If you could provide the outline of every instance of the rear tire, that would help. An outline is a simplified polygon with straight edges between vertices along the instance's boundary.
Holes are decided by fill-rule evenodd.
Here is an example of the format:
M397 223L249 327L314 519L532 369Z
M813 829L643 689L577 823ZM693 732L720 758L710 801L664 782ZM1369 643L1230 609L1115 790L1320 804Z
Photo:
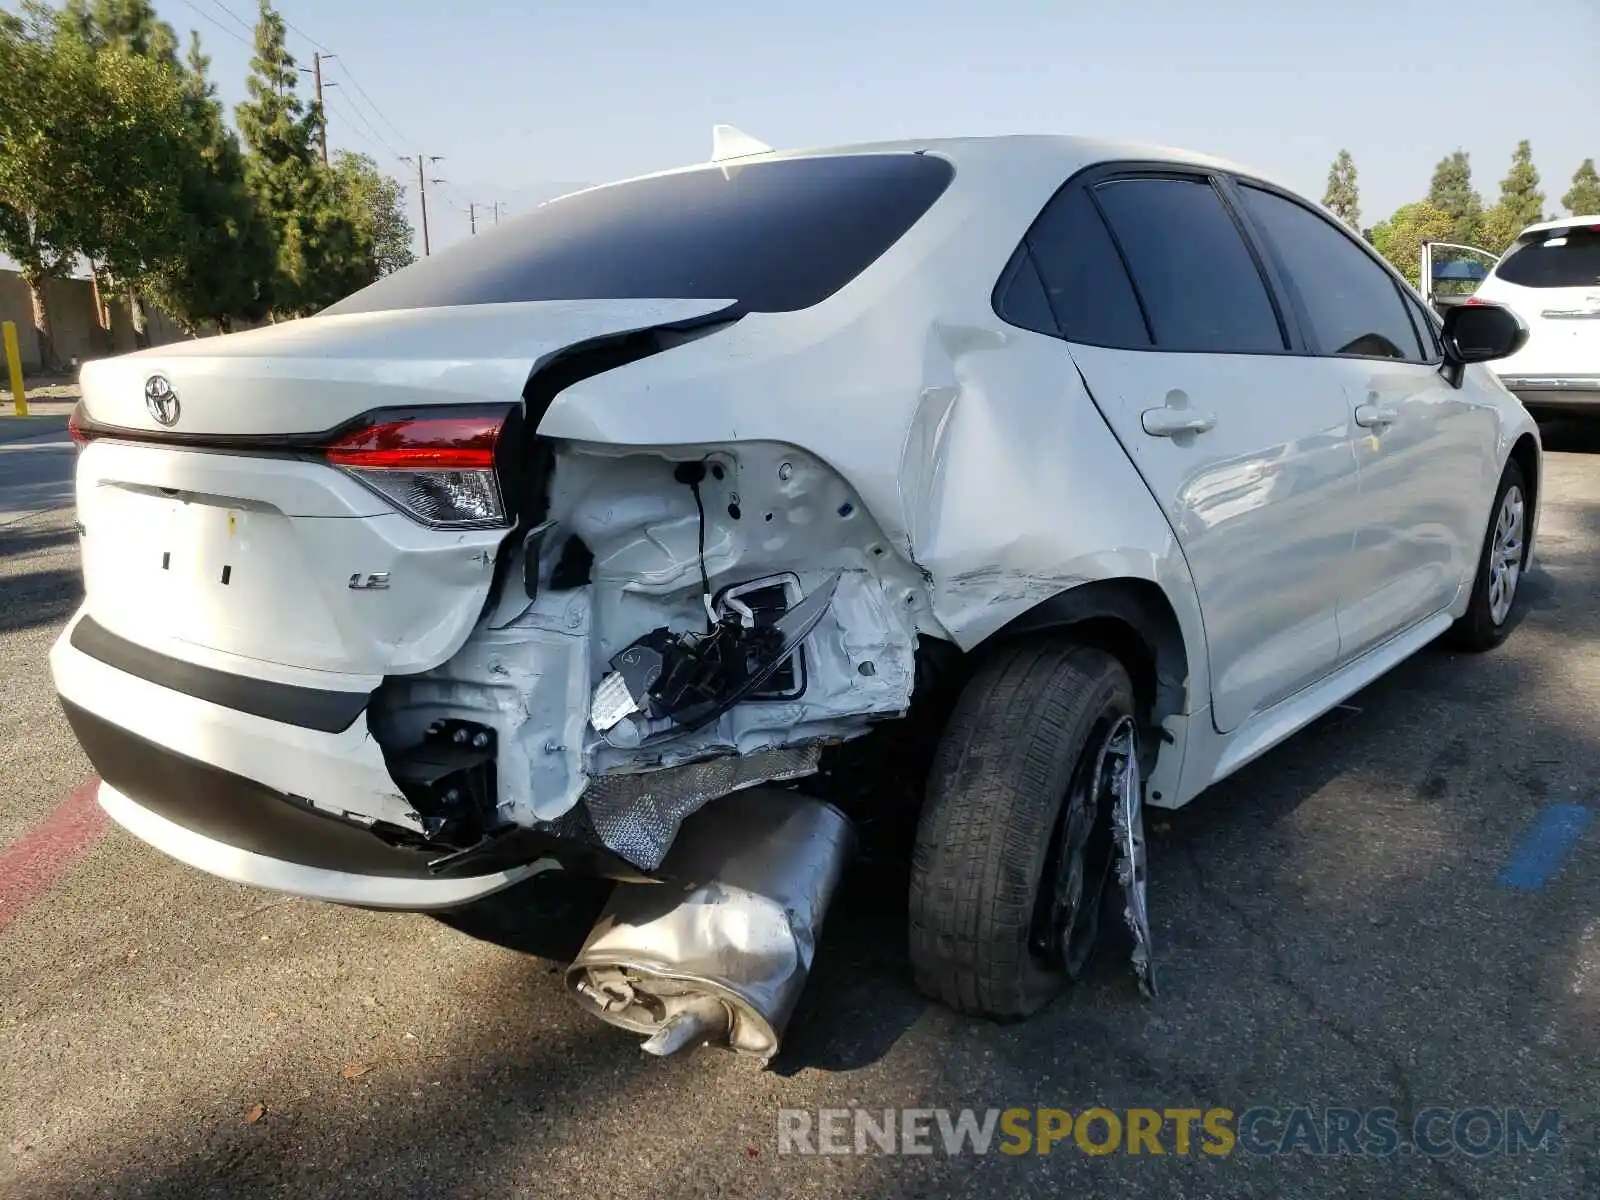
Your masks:
M1109 730L1134 714L1134 692L1127 672L1118 660L1099 650L1055 639L1008 645L975 674L962 692L940 742L930 775L913 854L910 894L910 957L919 989L959 1012L1001 1019L1019 1019L1040 1009L1083 973L1097 932L1102 898L1114 882L1109 806L1097 788L1082 789L1086 769L1097 776ZM1076 898L1063 908L1060 896L1073 893L1070 864L1077 861ZM1090 830L1078 854L1065 853L1066 846L1083 841L1082 829Z
M1509 460L1505 468L1495 496L1467 611L1450 629L1447 640L1457 648L1470 652L1483 652L1499 646L1508 637L1521 595L1528 554L1529 503L1524 475L1517 461Z

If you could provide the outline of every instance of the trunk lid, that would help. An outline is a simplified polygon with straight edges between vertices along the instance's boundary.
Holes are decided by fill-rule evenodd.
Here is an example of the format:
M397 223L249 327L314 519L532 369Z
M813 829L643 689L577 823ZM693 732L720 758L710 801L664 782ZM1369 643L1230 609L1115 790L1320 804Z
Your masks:
M370 689L385 675L423 671L449 658L467 638L487 598L505 526L435 528L413 518L355 475L330 464L318 448L330 432L374 411L411 407L476 413L514 410L535 367L563 349L594 339L703 317L726 307L725 301L585 300L392 311L315 318L88 363L82 373L85 443L76 469L87 611L101 625L130 641L191 663L278 682L345 690Z

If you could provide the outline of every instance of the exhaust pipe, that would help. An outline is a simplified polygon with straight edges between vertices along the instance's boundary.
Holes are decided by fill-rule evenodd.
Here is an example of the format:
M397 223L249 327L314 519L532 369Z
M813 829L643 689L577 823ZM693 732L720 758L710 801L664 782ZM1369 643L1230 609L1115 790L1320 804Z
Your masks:
M662 1057L690 1045L715 1044L769 1062L808 977L823 919L855 843L849 820L832 805L788 791L755 787L714 800L684 822L661 868L669 883L619 883L566 977L576 1002L600 1019L645 1036L644 1051Z

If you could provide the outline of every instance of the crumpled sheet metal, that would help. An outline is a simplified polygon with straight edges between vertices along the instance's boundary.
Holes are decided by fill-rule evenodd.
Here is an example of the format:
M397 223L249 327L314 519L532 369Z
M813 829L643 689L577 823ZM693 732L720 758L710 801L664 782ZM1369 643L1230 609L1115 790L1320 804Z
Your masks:
M1124 919L1133 940L1131 959L1141 994L1152 999L1157 992L1147 905L1148 864L1143 816L1142 779L1138 761L1136 729L1130 720L1112 748L1118 761L1113 814L1117 878L1123 893Z
M762 784L785 781L816 773L820 762L821 744L777 748L743 756L728 755L707 761L637 773L618 773L592 777L582 797L597 835L607 847L644 871L659 868L684 819L717 797Z

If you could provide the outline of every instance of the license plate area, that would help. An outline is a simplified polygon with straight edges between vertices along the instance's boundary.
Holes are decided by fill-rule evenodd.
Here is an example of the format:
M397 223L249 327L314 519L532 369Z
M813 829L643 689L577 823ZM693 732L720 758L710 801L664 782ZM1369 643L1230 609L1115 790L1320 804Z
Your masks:
M284 651L336 648L332 624L293 532L292 520L274 509L220 497L199 497L169 489L105 485L86 527L84 555L91 608L108 610L113 624L149 634L245 656L279 658Z

